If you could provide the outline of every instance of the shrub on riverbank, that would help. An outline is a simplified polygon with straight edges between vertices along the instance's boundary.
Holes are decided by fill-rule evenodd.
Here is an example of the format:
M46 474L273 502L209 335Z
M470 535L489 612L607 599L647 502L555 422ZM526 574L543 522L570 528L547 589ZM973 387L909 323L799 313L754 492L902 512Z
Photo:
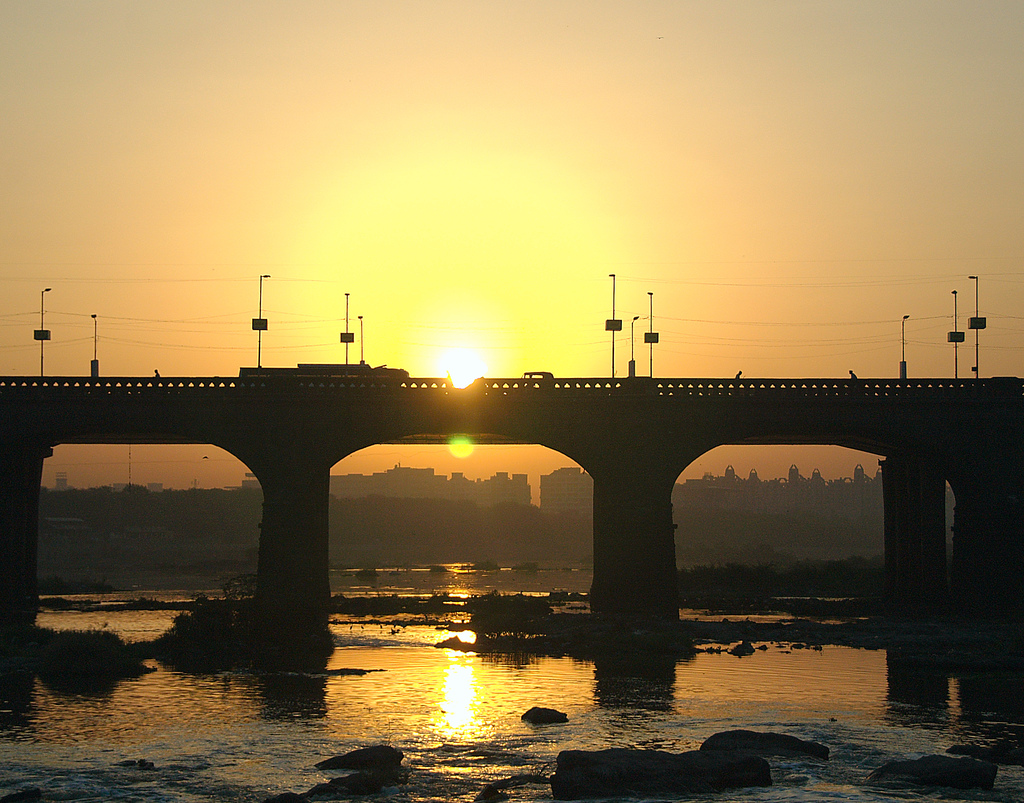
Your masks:
M47 684L61 689L86 690L126 677L135 677L148 671L144 664L144 648L139 645L126 643L115 632L104 630L78 630L58 631L26 624L6 626L0 630L0 671L25 671L37 673Z
M112 679L139 676L147 671L142 661L142 651L138 645L128 644L115 633L108 630L85 630L49 631L50 635L40 648L38 654L37 673L48 682L60 681L86 682L91 679Z
M251 664L255 656L254 621L254 606L252 598L236 599L214 599L200 597L195 600L190 609L177 615L171 628L151 643L156 656L177 668L187 671L210 672Z

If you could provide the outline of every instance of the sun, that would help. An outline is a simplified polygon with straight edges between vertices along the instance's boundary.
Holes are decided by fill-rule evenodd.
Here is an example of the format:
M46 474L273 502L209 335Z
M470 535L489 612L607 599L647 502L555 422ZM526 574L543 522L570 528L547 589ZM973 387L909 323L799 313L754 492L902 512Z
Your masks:
M459 348L449 350L443 354L439 364L442 375L450 378L453 385L458 388L465 388L475 380L485 375L487 368L479 354L471 349Z

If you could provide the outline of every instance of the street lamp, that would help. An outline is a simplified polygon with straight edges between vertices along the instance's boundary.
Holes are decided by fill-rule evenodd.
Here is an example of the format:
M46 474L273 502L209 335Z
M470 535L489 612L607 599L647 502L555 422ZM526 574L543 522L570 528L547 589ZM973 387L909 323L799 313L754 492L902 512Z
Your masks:
M947 342L953 343L954 347L954 378L958 378L958 344L965 341L965 333L958 331L957 314L957 290L951 290L953 296L954 304L954 330L949 332L947 336Z
M631 356L628 367L628 374L630 378L635 378L636 374L635 365L634 335L635 323L641 316L633 316L631 323Z
M98 325L96 313L91 315L94 323L94 355L91 364L91 378L99 378L98 344Z
M354 333L349 331L349 293L345 293L345 331L340 334L340 342L345 344L345 364L349 365L349 344L354 342Z
M362 314L356 317L358 317L360 332L360 364L365 364L364 351L364 339L363 318Z
M612 317L606 321L605 330L611 332L611 378L614 379L615 375L615 333L622 330L622 320L615 317L615 284L616 274L608 274L612 281Z
M979 379L979 330L986 328L987 320L983 317L979 317L978 304L978 294L979 276L969 276L968 278L975 281L976 295L976 305L975 316L969 319L969 328L975 330L975 364L973 368L975 375L975 379Z
M907 377L907 368L905 356L905 346L906 342L905 337L905 323L910 316L909 314L903 316L901 323L901 350L900 373L900 379L904 381Z
M40 376L44 376L44 343L51 339L51 332L44 327L44 299L45 293L50 292L52 288L46 288L41 291L40 312L40 328L34 331L34 339L40 342Z
M653 330L653 292L648 292L650 304L649 321L649 330L645 335L645 343L649 344L650 352L650 366L649 373L653 379L653 345L659 342L659 334Z
M258 341L257 368L261 369L261 340L262 332L268 329L268 320L262 316L262 297L263 279L272 277L268 274L264 274L259 276L259 317L252 319L252 329L258 333Z

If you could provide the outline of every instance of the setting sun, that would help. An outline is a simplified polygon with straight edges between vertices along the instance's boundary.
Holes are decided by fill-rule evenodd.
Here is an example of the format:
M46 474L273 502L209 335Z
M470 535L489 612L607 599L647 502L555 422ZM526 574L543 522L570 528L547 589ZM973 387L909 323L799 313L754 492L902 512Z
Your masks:
M487 367L480 356L473 350L460 348L447 351L440 360L440 369L443 375L450 378L454 386L460 388L466 387L478 378L485 375Z

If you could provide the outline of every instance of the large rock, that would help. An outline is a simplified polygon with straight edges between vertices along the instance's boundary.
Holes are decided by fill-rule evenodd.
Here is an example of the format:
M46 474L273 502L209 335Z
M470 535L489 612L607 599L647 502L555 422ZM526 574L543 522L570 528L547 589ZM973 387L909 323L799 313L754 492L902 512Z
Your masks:
M973 788L992 789L997 772L997 766L992 763L968 757L958 758L942 755L931 755L914 760L890 761L869 774L867 781L896 780L908 780L917 784L965 789Z
M370 747L358 749L345 754L333 757L317 763L315 767L323 769L377 770L385 773L397 771L404 757L401 751L388 745L377 745Z
M563 723L567 722L568 718L566 714L555 709L535 706L532 707L521 716L521 719L531 724L542 724Z
M772 782L768 763L762 758L750 755L693 751L682 753L648 750L609 749L598 751L567 750L558 754L556 771L551 778L552 795L558 800L570 800L594 797L676 795L700 793L750 786L769 786Z
M714 734L703 742L700 751L745 751L760 755L775 755L790 756L800 754L806 754L822 760L828 760L830 751L828 747L819 743L803 740L788 734L742 730L733 730Z

